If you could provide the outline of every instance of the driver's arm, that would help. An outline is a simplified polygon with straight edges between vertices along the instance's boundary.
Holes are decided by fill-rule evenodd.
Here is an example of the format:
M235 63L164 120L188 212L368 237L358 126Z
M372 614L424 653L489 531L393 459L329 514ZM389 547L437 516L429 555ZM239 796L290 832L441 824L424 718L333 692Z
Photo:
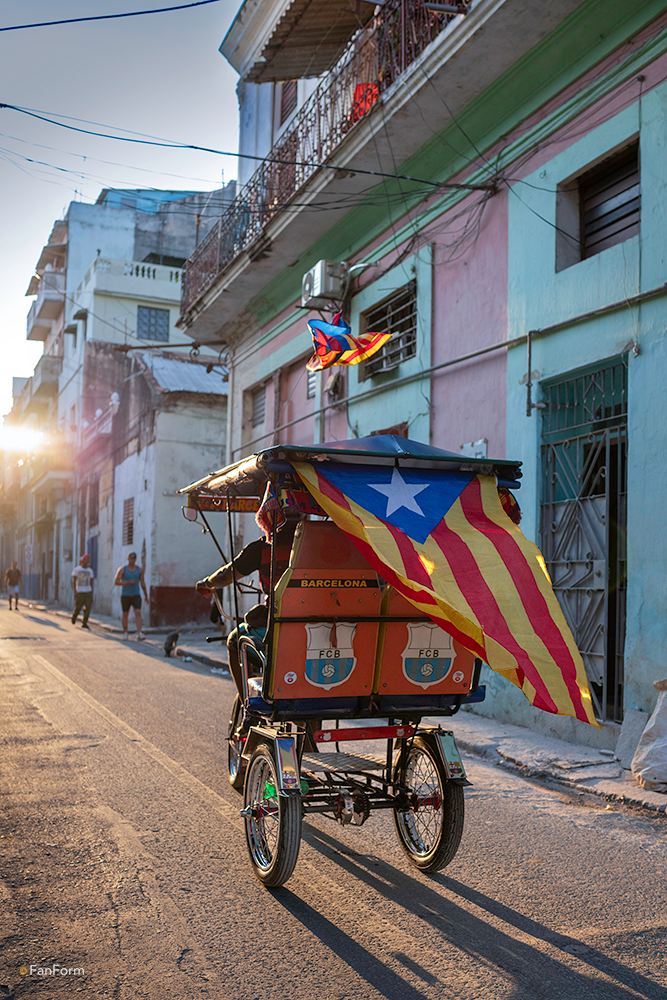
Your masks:
M194 588L204 596L210 596L215 588L223 588L231 584L234 579L238 580L258 570L261 564L262 549L265 543L259 539L248 544L236 557L233 562L228 563L208 576L197 582Z

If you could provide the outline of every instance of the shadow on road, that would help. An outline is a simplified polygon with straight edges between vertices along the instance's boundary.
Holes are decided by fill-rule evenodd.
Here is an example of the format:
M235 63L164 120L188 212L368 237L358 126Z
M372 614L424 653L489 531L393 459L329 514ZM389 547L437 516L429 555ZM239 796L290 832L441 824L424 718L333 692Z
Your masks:
M427 995L409 984L406 980L389 968L379 959L369 953L365 947L358 943L313 907L288 889L283 888L274 893L275 899L294 917L298 920L328 948L336 954L382 996L388 1000L427 1000Z
M340 866L349 875L357 878L414 917L425 921L433 931L431 946L437 947L438 937L479 963L481 969L493 965L500 975L514 980L516 1000L559 998L566 997L571 1000L627 1000L638 995L649 1000L667 1000L667 991L657 983L579 940L560 934L504 905L440 873L433 877L447 890L479 908L493 918L499 919L515 928L521 936L529 935L571 955L617 982L612 983L582 975L543 951L498 929L492 922L476 916L417 880L372 855L357 854L331 836L311 826L306 826L302 837L310 846ZM327 939L328 922L313 910L304 922L314 934L321 928L323 941L336 949ZM394 992L383 994L392 1000L411 995L402 987ZM290 912L299 917L298 907L289 905ZM350 884L350 898L354 898L354 889Z
M19 613L23 619L27 619L41 625L51 627L63 631L66 629L60 624L50 620L26 613L19 609Z

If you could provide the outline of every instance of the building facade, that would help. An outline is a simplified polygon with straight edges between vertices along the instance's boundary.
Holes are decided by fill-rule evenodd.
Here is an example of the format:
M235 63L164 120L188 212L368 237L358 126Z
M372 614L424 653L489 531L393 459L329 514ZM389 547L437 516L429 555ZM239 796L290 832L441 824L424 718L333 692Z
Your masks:
M205 615L208 609L192 599L192 581L199 576L208 551L202 539L179 545L181 514L175 487L203 464L219 465L225 457L227 385L217 352L180 347L184 338L174 326L180 311L182 263L233 195L233 188L211 193L104 190L95 205L71 204L65 219L56 223L26 293L35 297L28 316L27 337L44 342L44 352L31 378L16 387L14 406L5 420L7 427L42 432L42 444L5 455L2 551L6 563L16 558L22 568L28 598L68 604L71 599L71 570L86 551L97 579L95 605L99 613L119 613L120 599L112 580L130 549L136 547L150 593L149 624L176 623Z
M559 0L548 5L510 0L476 0L454 14L430 9L419 0L392 0L380 7L349 4L363 21L303 0L298 19L287 1L244 0L221 48L240 75L241 153L266 157L238 189L235 199L186 264L179 327L198 342L226 342L230 357L229 459L271 442L314 443L391 430L457 452L522 460L523 531L542 546L561 602L586 662L602 730L536 712L513 686L486 670L489 695L478 710L572 740L613 747L626 708L651 710L666 650L661 580L665 563L656 501L664 485L655 460L666 433L656 403L665 374L666 190L664 119L667 16L662 3L641 0L630 7L618 0ZM305 323L320 312L302 305L302 280L322 259L342 268L343 279L330 294L332 311L341 307L355 333L376 329L393 332L384 349L366 364L309 375L304 368L313 346Z

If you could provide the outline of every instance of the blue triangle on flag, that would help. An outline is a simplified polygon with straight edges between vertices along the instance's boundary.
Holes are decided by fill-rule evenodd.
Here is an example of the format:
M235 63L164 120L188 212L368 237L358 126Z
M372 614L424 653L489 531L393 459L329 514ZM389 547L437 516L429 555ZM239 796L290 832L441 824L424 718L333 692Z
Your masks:
M474 476L473 472L421 470L380 466L365 466L337 463L327 463L318 467L318 472L348 498L380 519L389 522L417 542L423 543L435 527L447 513Z

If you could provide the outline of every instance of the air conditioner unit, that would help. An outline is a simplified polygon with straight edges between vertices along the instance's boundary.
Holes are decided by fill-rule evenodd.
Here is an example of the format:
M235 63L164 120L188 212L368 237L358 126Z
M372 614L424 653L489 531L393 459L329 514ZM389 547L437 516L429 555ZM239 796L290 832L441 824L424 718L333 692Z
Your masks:
M341 302L344 296L346 269L345 264L338 261L320 260L316 265L303 275L301 303L302 307L311 308L324 308L331 302Z

